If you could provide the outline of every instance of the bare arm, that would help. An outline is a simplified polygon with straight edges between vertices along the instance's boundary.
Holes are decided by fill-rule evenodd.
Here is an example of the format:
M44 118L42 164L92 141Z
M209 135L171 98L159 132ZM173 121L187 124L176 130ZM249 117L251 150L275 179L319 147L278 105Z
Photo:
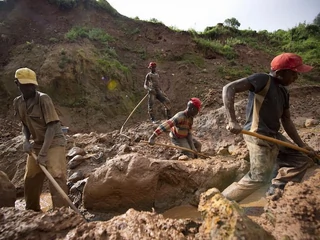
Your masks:
M144 84L144 88L147 90L149 90L149 76L148 74L145 78Z
M236 134L240 133L242 128L240 126L237 122L234 107L234 102L235 94L241 92L247 91L252 88L252 86L249 81L245 78L243 78L232 82L228 84L223 87L222 96L223 101L226 112L227 118L229 122L227 127L229 131Z
M27 126L23 123L22 124L22 132L25 138L24 140L23 147L23 151L27 153L30 153L32 150L32 144L30 143L30 139L31 135L30 131Z
M300 147L305 147L306 145L301 139L298 133L294 124L291 119L290 111L289 109L285 109L283 114L281 118L282 126L283 124L284 129L290 138Z
M28 128L25 124L22 123L22 132L25 138L24 142L25 141L28 141L29 143L31 134Z
M39 153L40 156L46 156L49 149L51 145L53 138L54 138L55 130L59 126L57 121L53 122L51 122L47 124L47 128L45 133L44 142L41 149Z

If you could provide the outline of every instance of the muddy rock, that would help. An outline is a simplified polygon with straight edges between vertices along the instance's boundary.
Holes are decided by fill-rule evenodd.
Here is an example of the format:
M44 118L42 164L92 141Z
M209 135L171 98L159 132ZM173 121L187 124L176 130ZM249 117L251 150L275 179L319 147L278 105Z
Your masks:
M74 183L84 178L85 178L85 176L83 172L81 171L76 171L78 172L74 172L68 179L68 182Z
M85 150L79 147L74 147L70 149L67 154L67 157L72 158L76 156L77 155L85 156L84 155L86 154Z
M119 147L119 153L122 154L128 153L132 151L131 150L130 146L129 146L126 144L122 145Z
M166 219L161 215L151 212L139 212L133 209L129 209L125 214L115 217L108 221L104 222L93 222L81 225L68 233L68 239L73 240L96 239L138 239L142 240L157 239L169 239L182 240L195 239L195 233L197 233L200 224L189 220L184 220Z
M73 169L80 165L85 159L82 155L75 155L68 163L68 167L71 169Z
M140 154L134 153L121 157L117 157L107 161L105 165L97 169L94 173L90 175L84 189L84 195L83 202L85 208L92 210L105 212L112 211L118 211L123 212L130 208L134 208L138 210L150 210L154 208L158 211L163 211L182 204L198 204L199 199L195 199L195 194L200 187L204 191L209 188L215 187L222 190L230 184L236 177L243 176L247 169L242 167L245 161L227 162L221 162L215 163L215 160L191 160L187 161L161 160L149 159Z
M11 182L8 177L4 172L0 171L0 208L3 207L14 207L15 205L16 195L16 191L15 187Z
M23 137L24 136L20 135L18 136L13 138L0 144L0 170L6 173L8 177L15 185L19 185L23 184L23 181L22 181L24 173L24 169L26 161L26 154L22 152ZM15 149L14 151L12 150Z
M320 233L320 169L318 169L302 183L288 183L285 188L282 197L277 201L273 201L269 199L260 223L263 227L274 235L276 239L319 239Z
M65 237L69 230L86 222L81 216L80 216L71 210L66 208L62 208L53 212L49 213L40 213L32 211L21 210L17 210L13 208L0 208L0 239L6 240L27 239L33 239L37 240L44 239L66 239Z
M306 119L305 123L305 127L310 127L315 126L319 124L319 120L317 119Z
M219 191L220 190L214 188L210 189L201 195L200 202L198 209L202 214L204 219L203 223L199 230L199 234L203 236L201 239L261 239L273 239L273 237L261 227L246 216L241 208L236 202L227 200Z
M81 205L82 201L83 190L85 185L87 181L87 178L78 181L71 187L69 191L69 195L75 206L78 207Z

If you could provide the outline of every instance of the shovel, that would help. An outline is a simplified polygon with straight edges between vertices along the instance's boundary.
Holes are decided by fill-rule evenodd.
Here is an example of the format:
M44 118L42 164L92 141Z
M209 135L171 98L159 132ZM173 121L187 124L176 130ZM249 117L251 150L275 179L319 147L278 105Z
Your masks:
M41 169L47 177L49 180L53 185L62 197L69 205L74 211L80 215L87 221L81 213L75 206L72 202L67 195L55 180L48 171L43 165L39 164L39 165ZM36 160L37 160L37 156L32 151L31 156Z
M290 148L300 151L307 154L310 154L310 150L309 152L308 150L297 146L290 143L286 142L270 137L266 136L253 132L248 131L246 130L242 130L241 133L248 135L250 135L261 139L266 140L270 142L284 146ZM318 160L318 164L319 164L320 156L316 154L315 156Z
M170 145L159 143L155 143L155 145L167 147L174 148L190 152L195 154L206 158L210 158L211 157L204 154L194 151L191 149L186 148L174 145ZM142 143L149 144L149 143L150 142L146 141L141 140L140 142Z

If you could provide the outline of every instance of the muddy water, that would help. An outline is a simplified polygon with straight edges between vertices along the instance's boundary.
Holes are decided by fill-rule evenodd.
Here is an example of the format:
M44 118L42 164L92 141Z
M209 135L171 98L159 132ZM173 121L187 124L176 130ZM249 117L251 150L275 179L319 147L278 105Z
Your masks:
M250 195L245 199L240 202L239 204L244 210L247 216L253 219L258 218L264 211L264 206L266 205L267 201L265 197L265 194L267 190L269 185L265 185ZM201 215L198 211L196 207L189 205L183 205L170 209L163 213L164 218L182 219L189 218L195 220L200 220L201 222Z
M269 184L267 184L262 187L254 192L246 198L239 203L239 204L243 209L247 216L254 220L260 217L260 216L264 211L264 207L267 203L266 197L265 197Z
M196 207L189 205L181 205L168 210L162 214L165 218L182 219L189 218L193 220L201 220L201 215L199 211L198 213L197 207Z
M48 210L52 209L52 202L50 193L42 193L40 197L40 203L41 209L43 212L47 212ZM16 200L15 204L15 208L21 210L25 210L25 202L24 198L20 198Z
M263 208L267 202L265 198L265 192L267 191L268 185L266 185L256 191L245 199L240 202L240 205L248 216L253 218L258 217L263 213ZM197 209L197 207L190 205L181 205L168 210L161 214L166 218L183 219L188 218L194 220L201 220L201 213ZM40 197L40 202L42 212L46 212L52 208L52 202L50 193L42 193ZM16 199L15 206L16 209L25 210L25 202L24 198Z

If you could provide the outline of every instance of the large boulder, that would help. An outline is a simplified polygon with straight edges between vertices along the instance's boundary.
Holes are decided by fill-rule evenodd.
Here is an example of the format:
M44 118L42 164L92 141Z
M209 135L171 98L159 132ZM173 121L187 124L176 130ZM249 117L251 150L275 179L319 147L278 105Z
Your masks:
M199 230L199 235L203 237L200 239L262 239L260 240L269 239L274 239L270 233L266 232L263 228L246 216L246 215L240 206L234 201L230 201L223 196L217 189L209 189L206 193L201 194L201 198L198 210L202 213L204 220Z
M0 170L6 173L6 174L10 180L15 186L17 190L17 195L23 195L24 189L24 182L23 177L25 173L26 158L26 154L22 152L22 146L24 139L23 135L19 135L11 139L0 144Z
M108 160L105 165L100 167L89 177L84 189L83 199L84 207L89 210L109 212L123 212L130 208L141 210L150 210L153 208L159 211L163 211L179 205L186 204L198 205L200 194L210 188L215 187L222 190L236 179L247 171L245 161L228 161L222 162L217 159L203 160L198 159L189 161L163 160L149 159L137 153L133 153Z
M16 191L15 187L11 182L8 177L4 172L0 171L0 208L3 207L13 207L15 206L16 196Z

